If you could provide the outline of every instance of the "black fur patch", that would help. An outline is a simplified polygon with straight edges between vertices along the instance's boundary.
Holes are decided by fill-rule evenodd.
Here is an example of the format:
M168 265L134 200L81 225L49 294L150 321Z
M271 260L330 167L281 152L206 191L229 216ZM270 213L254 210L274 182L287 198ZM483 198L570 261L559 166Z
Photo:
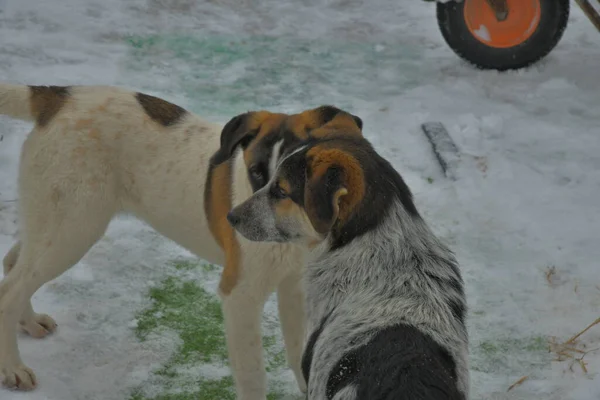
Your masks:
M327 381L326 398L330 400L344 387L351 385L356 389L357 399L374 400L465 400L457 387L457 376L455 362L449 353L430 337L412 326L402 324L387 328L377 333L369 343L344 355L333 368Z
M466 306L464 302L455 301L451 301L449 305L451 309L453 316L458 319L461 323L463 326L465 323L465 317L467 310Z
M318 112L319 112L322 118L322 123L323 125L331 121L335 116L341 112L343 111L335 106L325 105L318 108Z
M181 107L159 98L138 92L135 96L138 102L142 107L150 118L165 127L174 125L180 121L187 113L187 111Z
M458 273L457 277L443 278L433 274L429 273L425 273L426 277L430 279L430 281L438 285L443 289L445 288L452 287L459 295L464 296L464 289L460 273ZM456 301L450 301L449 306L454 317L457 318L464 326L465 320L466 309L466 305L464 302Z
M301 365L302 370L304 378L308 386L310 374L310 369L314 353L314 347L325 326L327 321L332 313L330 313L324 317L320 323L318 328L312 333L307 342L304 348Z
M218 165L230 159L238 147L241 146L244 150L252 140L253 140L257 133L256 131L249 131L247 128L246 119L250 113L241 114L234 117L226 123L221 132L220 139L220 147L211 158L210 163L213 165Z
M37 124L42 127L48 124L52 119L60 110L70 95L70 87L66 86L29 86L31 98L31 107Z
M316 217L321 221L326 221L330 224L334 217L335 211L332 199L333 199L334 191L340 188L342 172L340 168L334 166L328 169L322 177L315 182L311 184L310 189L313 191L314 203L318 205L316 209ZM311 172L309 169L308 174L308 179L311 180Z

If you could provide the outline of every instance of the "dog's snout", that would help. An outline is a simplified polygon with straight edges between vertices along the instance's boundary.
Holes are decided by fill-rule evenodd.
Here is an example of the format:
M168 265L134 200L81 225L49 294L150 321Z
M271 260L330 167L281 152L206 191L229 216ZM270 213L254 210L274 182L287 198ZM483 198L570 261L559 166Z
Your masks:
M230 224L230 225L235 226L238 224L239 224L240 220L241 220L239 216L235 215L234 213L230 211L227 215L227 219Z

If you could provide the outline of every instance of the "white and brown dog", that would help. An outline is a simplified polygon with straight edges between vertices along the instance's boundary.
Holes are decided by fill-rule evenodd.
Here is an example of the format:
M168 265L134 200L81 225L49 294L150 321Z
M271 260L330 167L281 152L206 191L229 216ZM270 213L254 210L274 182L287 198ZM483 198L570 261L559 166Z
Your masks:
M326 132L318 128L312 134L313 138L291 150L278 166L269 183L231 211L227 219L246 239L264 242L297 243L310 249L306 277L308 327L310 334L303 356L303 372L308 385L308 399L315 400L463 400L468 398L469 375L468 366L468 339L465 324L466 304L461 275L453 253L436 238L416 209L409 189L395 169L377 153L357 128L344 127Z
M305 139L311 130L341 120L360 129L361 120L332 106L324 106L291 116L263 111L246 113L232 119L224 127L210 123L176 105L155 97L114 87L87 86L55 87L0 84L0 114L36 122L22 147L19 175L19 240L4 258L4 278L0 285L0 374L5 385L25 390L36 387L36 376L22 361L19 354L15 326L19 326L33 337L43 337L56 329L56 323L50 316L34 313L29 299L40 286L58 276L78 262L103 235L112 217L121 212L130 213L145 221L162 234L204 259L224 266L219 291L223 306L230 363L239 399L262 400L266 399L266 378L261 342L261 315L267 297L276 289L288 364L295 374L300 390L307 389L301 370L301 357L305 334L304 299L301 277L305 263L305 250L292 244L253 243L238 236L228 223L226 217L231 208L265 185L273 173L278 160L295 141Z

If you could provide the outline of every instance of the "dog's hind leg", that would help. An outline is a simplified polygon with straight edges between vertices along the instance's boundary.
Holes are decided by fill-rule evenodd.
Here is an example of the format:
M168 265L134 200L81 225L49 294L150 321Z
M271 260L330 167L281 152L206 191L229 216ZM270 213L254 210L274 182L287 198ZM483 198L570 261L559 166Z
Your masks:
M55 278L75 264L84 256L89 249L104 233L112 214L99 218L100 210L93 219L88 220L86 225L78 222L86 219L79 219L77 224L69 223L65 221L61 224L51 224L57 231L50 231L44 228L36 233L26 234L16 264L0 284L0 373L3 377L3 383L9 387L17 387L24 390L33 389L36 385L36 378L32 371L23 364L20 358L17 343L15 326L27 310L32 295L45 283Z
M27 300L23 312L19 321L19 325L24 332L35 338L42 338L55 331L57 325L55 321L49 316L45 314L39 314L35 313L29 300ZM4 258L3 262L4 270L4 275L6 276L16 264L19 254L21 246L21 242L19 241L11 248Z
M0 284L0 374L5 385L25 390L33 389L36 385L36 379L31 369L27 368L21 360L17 346L16 325L27 312L28 305L33 294L45 283L55 278L78 262L104 233L116 210L114 189L107 185L102 190L92 191L76 180L69 180L62 177L60 182L45 182L41 179L33 179L24 183L21 188L20 205L20 248L16 262ZM12 256L8 256L7 264L11 266ZM35 184L36 192L30 189Z
M286 351L286 356L288 365L294 373L299 388L303 393L306 392L307 386L301 368L302 352L304 344L306 324L305 305L305 296L303 286L302 276L300 272L291 272L279 285L277 291L279 315Z

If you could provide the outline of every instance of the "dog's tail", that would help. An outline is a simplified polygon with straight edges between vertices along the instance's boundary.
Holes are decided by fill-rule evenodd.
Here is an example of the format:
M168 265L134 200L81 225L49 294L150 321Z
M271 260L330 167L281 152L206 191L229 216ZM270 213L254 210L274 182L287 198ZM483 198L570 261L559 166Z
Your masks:
M0 114L9 116L13 118L29 121L36 121L42 125L47 116L51 117L55 112L59 110L69 96L69 87L47 86L34 86L0 83Z

